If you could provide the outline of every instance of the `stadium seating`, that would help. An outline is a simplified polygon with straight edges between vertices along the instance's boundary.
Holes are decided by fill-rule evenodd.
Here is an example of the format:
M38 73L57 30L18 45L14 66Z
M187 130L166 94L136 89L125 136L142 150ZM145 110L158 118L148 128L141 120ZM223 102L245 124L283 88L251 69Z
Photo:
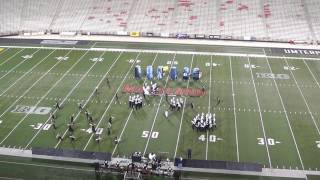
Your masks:
M219 34L217 23L217 18L216 5L216 1L198 0L178 0L175 15L173 18L172 24L170 27L170 32L178 33L199 34Z
M133 4L133 7L131 12L130 13L130 21L128 21L128 25L127 30L133 32L137 31L142 32L153 32L158 33L163 32L163 33L168 31L170 26L170 23L172 19L176 6L175 1L169 0L153 1L155 2L150 3L150 0L140 0Z
M318 0L307 0L309 1L305 1L307 6L309 17L310 22L312 27L313 27L313 31L315 35L317 40L320 40L320 13L319 8L320 10L320 4Z
M304 9L304 5L301 0L280 0L282 1L274 0L265 0L264 5L268 10L265 16L266 24L266 28L270 39L291 40L308 40L312 39L310 30L307 22L305 13Z
M38 31L46 31L50 25L59 5L56 0L45 0L41 1L37 0L25 0L24 4L24 8L22 9L20 30L25 31L23 32Z
M158 1L144 0L11 0L1 2L0 11L0 34L6 34L22 32L43 32L47 31L56 32L74 32L108 34L121 34L118 32L140 32L157 34L166 33L176 34L180 33L204 35L220 35L226 37L231 37L237 39L251 39L285 41L309 41L320 39L320 14L318 10L320 7L318 0L260 0L256 1L250 0L165 0Z
M21 20L21 15L22 9L24 2L23 0L12 0L8 1L2 1L0 7L0 34L3 33L13 33L17 31L19 31L19 27Z
M226 1L221 1L224 3L220 3L217 10L219 15L219 25L220 33L223 35L235 36L235 37L239 36L254 37L263 38L267 36L264 24L264 19L261 15L261 1L243 0L228 0Z
M78 31L83 23L85 18L88 13L91 2L90 0L64 0L58 2L60 3L58 8L59 12L54 16L51 24L49 28L50 30L62 32L65 31Z
M87 15L80 30L85 31L95 32L99 33L104 32L110 33L120 31L125 31L127 27L127 21L129 17L129 14L134 4L137 3L137 0L119 0L115 1L115 0L112 1L92 0L92 2L90 6L89 5L89 10Z

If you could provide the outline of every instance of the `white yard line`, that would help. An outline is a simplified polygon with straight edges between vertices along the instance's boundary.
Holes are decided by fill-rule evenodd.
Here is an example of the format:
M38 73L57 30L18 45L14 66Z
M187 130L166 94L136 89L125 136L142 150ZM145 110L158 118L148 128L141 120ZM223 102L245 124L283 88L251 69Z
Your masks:
M131 117L131 115L133 111L133 109L131 109L131 110L128 117L122 130L119 136L118 136L121 141L122 137L122 136L126 128L128 122ZM113 157L116 150L118 146L118 143L117 143L114 148L112 152L111 158L112 157ZM157 53L154 58L152 63L151 66L153 66L156 59L157 59L158 53ZM143 84L145 84L145 83L147 79L147 77L145 77Z
M305 169L304 166L300 153L296 140L296 139L291 126L291 123L288 116L287 111L284 105L282 96L281 95L276 81L273 77L273 81L277 91L282 107L285 114L286 118L291 134L292 137L295 145L296 151L297 151L300 162L303 169L303 170ZM270 65L268 58L266 58L266 62L267 61L270 72L273 73L273 72Z
M11 109L18 101L30 91L33 87L49 73L52 69L58 65L61 61L56 60L58 61L43 75L34 82L31 87L30 87L17 99L3 112L0 116L1 117ZM10 135L22 122L23 121L19 121L11 131L6 136L0 143L0 146ZM64 56L66 56L72 51L70 51Z
M319 89L320 89L320 85L314 74L311 70L309 66L305 61L306 60L303 60L304 64L305 64L309 71L316 83Z
M18 54L24 50L26 50L24 48L22 49L21 50L17 52L13 55L8 58L3 62L0 64L0 66L1 66L7 62Z
M63 75L49 90L45 95L41 97L40 102L48 95L51 90L53 90L56 85L60 83L69 72L86 56L89 51L87 51L79 58L78 59ZM91 70L97 63L99 61L95 61L87 71L81 78L77 83L77 84L73 86L73 87L68 93L65 97L60 103L60 105L61 107L64 103L73 92L83 80ZM29 141L25 147L25 149L30 145L37 136L42 130L45 124L46 124L50 121L51 117L49 117L44 123L44 124L36 133ZM51 113L54 114L56 113L58 109L55 109L54 112ZM99 58L101 58L105 53L105 52L101 54ZM27 115L29 115L28 113Z
M296 79L292 71L292 70L289 69L289 71L295 82L296 86L298 89L303 99L305 104L312 119L318 133L320 136L320 132L317 124L313 115L313 113L312 113L308 103L299 85L298 84ZM285 58L286 65L289 66L289 65L286 59Z
M175 150L173 159L174 158L175 160L177 153L178 147L180 139L181 130L184 114L186 103L186 99L188 98L184 97L184 101L182 111L182 113L180 121L178 133L177 138ZM190 72L192 72L192 67L194 59L194 55L193 53L192 57L189 69L190 69ZM187 89L189 88L189 84L190 80L191 77L190 76L187 82Z
M262 127L264 138L265 143L268 157L269 165L271 169L272 167L272 166L269 150L268 143L267 139L264 125L262 116L262 112L261 109L258 95L253 74L250 61L249 57L247 58L248 62L250 71L253 84L254 88L255 95L257 102L259 113L260 118L260 122Z
M9 70L5 73L7 74L2 75L0 78L0 80L5 77L10 73L20 66L22 64L25 62L27 62L31 59L25 59L23 60L19 63L17 64ZM32 53L32 56L38 52L39 51L41 50L39 49L36 50L36 51Z
M132 108L128 116L124 126L122 130L118 139L122 140L121 139L123 134L126 128L128 122L130 118L133 111L133 110ZM117 143L114 148L112 152L112 153L111 157L113 157L116 150L118 146L118 143Z
M7 89L2 92L1 92L0 96L2 96L12 87L23 78L28 74L34 70L32 69L34 69L45 60L53 53L57 50L54 50L49 53L49 54L36 64L30 69L16 80L12 83L11 84Z
M235 132L236 140L237 156L237 162L241 161L239 159L239 144L238 137L237 122L237 117L236 108L234 87L233 78L232 65L232 61L230 55L229 57L230 67L231 81L232 93L233 105L233 109L235 124Z
M158 115L162 100L163 100L163 95L165 94L161 94L161 96L157 109L155 116L153 120L153 122L151 128L149 132L150 132L148 136L147 142L144 149L143 156L144 157L149 144L149 143L152 133L155 123L157 116ZM170 74L170 71L173 66L174 63L173 63L175 60L176 54L174 54L174 56L172 60L171 61L171 65L169 69L169 72L167 78L165 82L164 89L166 88L169 78Z
M5 52L11 48L5 48L4 50L0 51L0 55L4 53Z
M118 87L111 100L103 114L100 119L98 123L97 124L96 128L99 128L99 126L102 121L107 113L107 112L113 103L112 103L116 97L117 94L121 88L123 83L124 83L127 77L130 73L132 68L134 67L135 63L140 55L140 53L138 53L135 59L134 64L133 62L130 68L127 72L125 76ZM93 132L90 136L90 137L85 146L83 149L83 151L84 149L85 151L88 146L91 140L94 135L94 134Z
M113 59L113 62L111 66L110 66L108 70L101 79L96 87L100 87L101 84L106 77L108 75L110 71L114 66L121 56L122 55L122 51L114 61ZM83 107L87 107L86 106L90 100L91 98L95 93L95 87L83 105ZM81 112L82 111L78 111L77 115L75 116L74 121L76 121L79 116ZM57 144L56 143L55 148L57 148L61 142L61 140L59 140ZM62 136L64 139L64 137L68 131L68 130L67 128Z
M210 66L209 79L210 77L209 82L209 90L208 95L209 93L208 109L208 113L210 113L211 105L211 93L212 77L212 56L211 54L210 61ZM205 160L208 160L208 153L209 137L209 133L207 129L206 138L206 147Z

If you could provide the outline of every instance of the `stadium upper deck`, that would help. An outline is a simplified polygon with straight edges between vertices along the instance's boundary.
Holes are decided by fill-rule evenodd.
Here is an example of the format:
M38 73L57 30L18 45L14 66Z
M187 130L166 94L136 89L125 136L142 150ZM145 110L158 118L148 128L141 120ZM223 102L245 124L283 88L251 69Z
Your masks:
M131 32L136 32L143 33L155 36L168 36L174 34L185 34L202 37L207 36L238 39L250 39L280 41L301 41L308 42L320 40L320 14L318 11L320 4L317 0L284 0L280 1L274 0L260 0L258 1L250 0L172 0L153 1L143 0L58 0L12 0L10 1L2 1L0 8L0 34L5 35L14 33L31 32L76 32L96 34L128 34Z

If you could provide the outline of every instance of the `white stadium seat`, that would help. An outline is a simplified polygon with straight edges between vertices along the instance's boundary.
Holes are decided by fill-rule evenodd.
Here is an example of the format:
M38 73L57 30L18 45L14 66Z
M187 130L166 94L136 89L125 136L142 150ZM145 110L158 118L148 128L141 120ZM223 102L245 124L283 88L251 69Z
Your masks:
M159 34L162 33L178 33L197 34L231 36L237 39L256 38L261 40L300 41L320 40L320 3L316 0L261 0L257 1L253 0L165 0L158 1L144 0L11 0L1 2L0 11L0 34L24 32L43 32L47 31L60 32L85 32L107 34L114 34L118 32L147 32Z

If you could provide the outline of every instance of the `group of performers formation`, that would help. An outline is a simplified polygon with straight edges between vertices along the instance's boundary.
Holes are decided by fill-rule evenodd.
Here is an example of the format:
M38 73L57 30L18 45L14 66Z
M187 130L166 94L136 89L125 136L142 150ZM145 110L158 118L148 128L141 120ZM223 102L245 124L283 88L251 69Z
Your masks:
M192 124L192 128L198 130L196 131L201 131L212 130L215 126L216 128L216 120L215 113L211 114L212 113L201 113L201 115L198 113L193 119L191 122Z
M139 109L141 108L143 103L142 98L140 95L132 95L134 96L129 96L129 107L132 108Z
M170 110L175 110L180 111L180 110L183 105L183 98L179 97L181 98L176 98L174 97L170 99Z

